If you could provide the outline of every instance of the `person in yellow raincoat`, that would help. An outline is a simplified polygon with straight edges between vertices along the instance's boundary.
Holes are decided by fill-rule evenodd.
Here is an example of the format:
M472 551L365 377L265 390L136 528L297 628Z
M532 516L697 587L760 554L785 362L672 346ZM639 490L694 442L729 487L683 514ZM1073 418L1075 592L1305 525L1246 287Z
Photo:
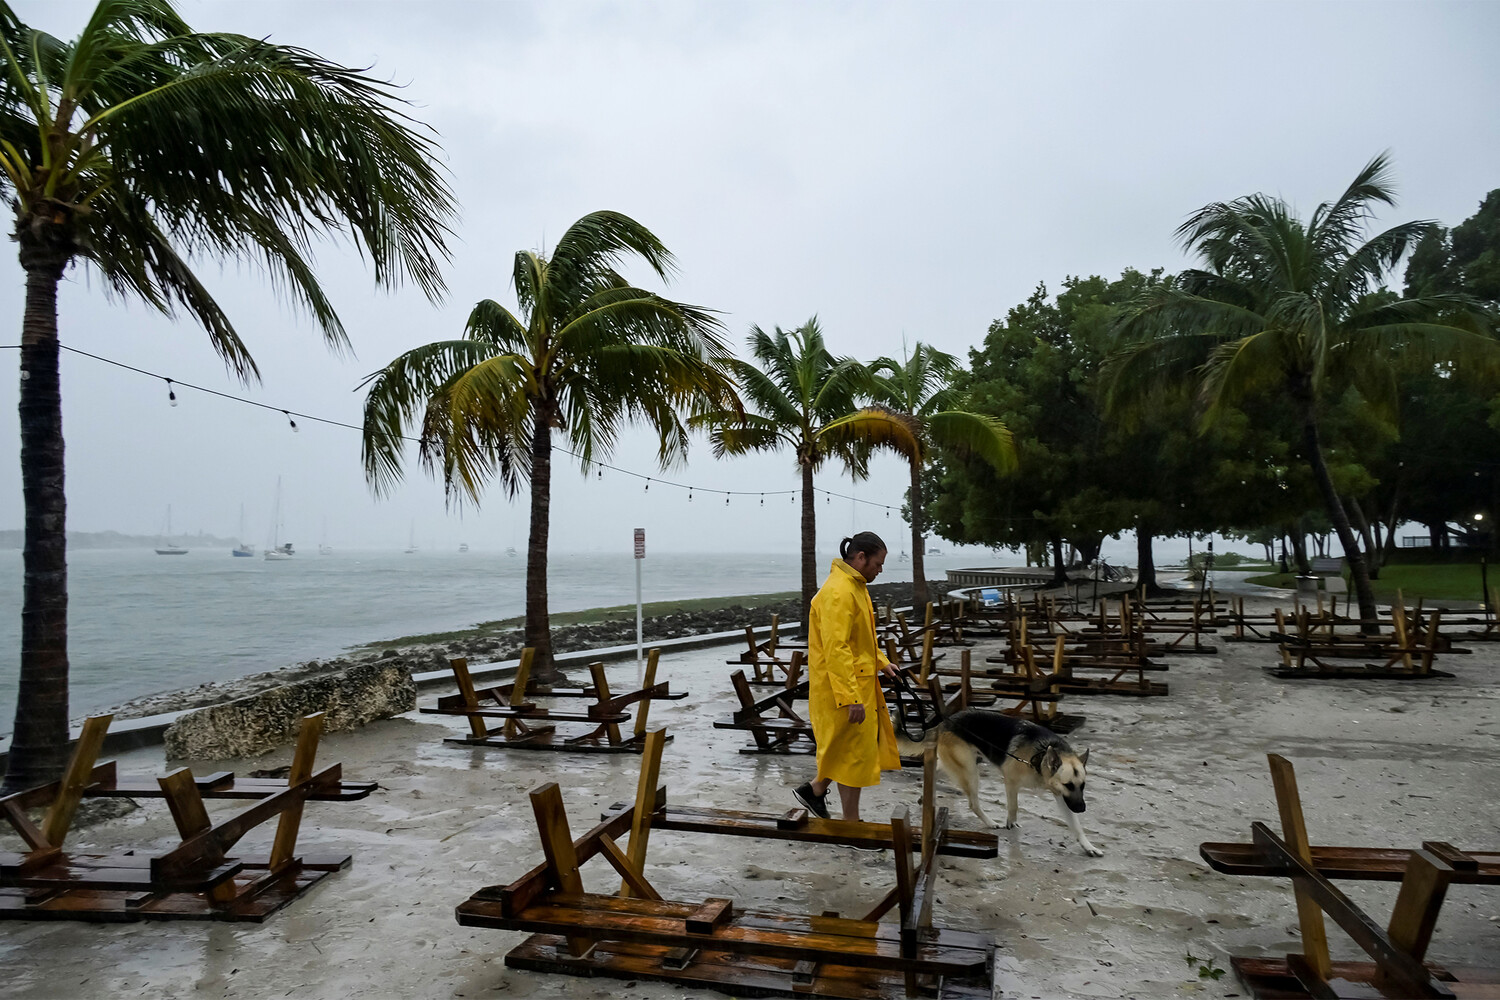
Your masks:
M858 820L861 789L879 784L881 771L901 768L896 737L877 674L896 672L878 648L873 605L866 586L882 571L887 546L873 532L862 532L841 541L841 558L834 560L828 577L811 604L808 636L809 654L809 714L817 746L817 777L793 790L796 800L820 818L830 818L825 801L829 784L838 783L843 819Z

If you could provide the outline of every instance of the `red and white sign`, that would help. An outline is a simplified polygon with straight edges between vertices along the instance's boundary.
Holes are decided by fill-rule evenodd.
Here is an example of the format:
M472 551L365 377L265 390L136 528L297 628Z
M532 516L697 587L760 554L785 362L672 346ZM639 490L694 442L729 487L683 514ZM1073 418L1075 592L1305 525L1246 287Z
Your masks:
M634 557L642 560L645 556L645 528L634 528Z

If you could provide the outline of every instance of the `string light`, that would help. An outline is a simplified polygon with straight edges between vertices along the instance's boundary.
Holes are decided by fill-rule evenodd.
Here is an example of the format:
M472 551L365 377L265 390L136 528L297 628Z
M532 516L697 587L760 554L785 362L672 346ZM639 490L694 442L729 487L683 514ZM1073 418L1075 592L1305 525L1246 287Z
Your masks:
M168 385L170 406L178 405L175 387L179 385L235 402L282 413L294 433L300 432L298 419L309 420L360 432L365 431L363 426L296 411L199 385L177 381L164 375L62 344L59 349L115 367L161 380ZM644 480L643 491L649 493L652 477L589 459L554 444L553 450L584 461L585 472L594 471L597 479L602 480L604 468L608 468L625 475ZM891 506L822 489L829 504L834 496L870 506L883 508L888 518ZM732 495L757 496L762 507L766 492L730 490L709 490L725 494L727 506ZM769 491L771 495L787 495L792 506L797 505L800 489ZM666 485L688 490L690 502L696 487L690 484L662 480ZM420 443L420 437L402 434L400 440ZM0 349L20 349L20 345L0 345ZM21 375L23 379L30 374L22 370Z

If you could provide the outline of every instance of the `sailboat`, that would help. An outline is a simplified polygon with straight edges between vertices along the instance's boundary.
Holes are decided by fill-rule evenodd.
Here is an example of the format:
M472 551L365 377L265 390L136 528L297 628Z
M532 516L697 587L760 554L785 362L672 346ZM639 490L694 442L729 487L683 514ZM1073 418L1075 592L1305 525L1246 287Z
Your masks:
M242 541L232 551L232 556L237 557L253 557L255 554L255 548ZM239 538L243 539L245 535L244 522L244 506L242 502L240 510Z
M461 542L457 550L461 553L467 553L469 550L469 545L465 542Z
M415 554L418 550L415 544L414 519L411 524L411 531L409 537L409 544L405 550L405 554Z
M326 518L324 518L323 524L323 528L318 547L318 552L319 556L332 556L334 551L330 545L326 544L327 528Z
M264 553L264 558L269 561L287 560L293 557L294 553L292 543L279 543L279 533L281 526L281 478L278 476L272 519L272 539L269 546Z
M157 555L185 555L189 551L185 548L171 543L171 507L170 503L167 507L166 524L166 532L164 539L163 546L154 549Z

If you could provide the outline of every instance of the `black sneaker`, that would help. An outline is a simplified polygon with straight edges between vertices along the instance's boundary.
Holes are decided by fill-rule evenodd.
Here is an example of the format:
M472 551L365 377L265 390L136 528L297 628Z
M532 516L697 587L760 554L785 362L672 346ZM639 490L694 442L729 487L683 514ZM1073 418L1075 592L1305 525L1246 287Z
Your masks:
M826 805L826 792L822 795L815 793L810 783L804 783L793 790L793 795L797 802L815 816L821 819L829 819L830 815Z

